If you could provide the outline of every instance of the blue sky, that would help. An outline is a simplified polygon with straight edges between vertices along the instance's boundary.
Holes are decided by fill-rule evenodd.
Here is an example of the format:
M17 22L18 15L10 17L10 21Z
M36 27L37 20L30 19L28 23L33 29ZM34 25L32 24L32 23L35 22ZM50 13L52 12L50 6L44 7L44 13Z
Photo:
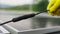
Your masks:
M33 0L0 0L0 4L4 4L13 5L21 5L28 4L32 4L33 2Z

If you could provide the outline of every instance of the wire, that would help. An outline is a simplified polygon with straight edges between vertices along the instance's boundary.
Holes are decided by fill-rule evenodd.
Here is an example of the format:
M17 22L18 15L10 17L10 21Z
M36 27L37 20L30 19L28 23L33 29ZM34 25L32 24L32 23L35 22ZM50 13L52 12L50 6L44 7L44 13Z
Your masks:
M14 18L12 20L8 21L5 22L0 24L0 26L11 22L16 22L26 19L31 18L35 16L44 12L47 12L49 10L45 10L40 12L39 12L35 14L35 13L25 15Z
M1 24L0 25L0 26L11 22L13 21L8 21L6 22L5 22Z

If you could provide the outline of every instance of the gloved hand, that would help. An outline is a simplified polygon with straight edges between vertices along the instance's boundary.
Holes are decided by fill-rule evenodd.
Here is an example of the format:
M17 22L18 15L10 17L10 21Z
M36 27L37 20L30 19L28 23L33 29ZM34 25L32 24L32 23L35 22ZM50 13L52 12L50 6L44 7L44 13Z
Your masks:
M50 0L50 1L47 7L48 13L53 16L60 16L60 0Z

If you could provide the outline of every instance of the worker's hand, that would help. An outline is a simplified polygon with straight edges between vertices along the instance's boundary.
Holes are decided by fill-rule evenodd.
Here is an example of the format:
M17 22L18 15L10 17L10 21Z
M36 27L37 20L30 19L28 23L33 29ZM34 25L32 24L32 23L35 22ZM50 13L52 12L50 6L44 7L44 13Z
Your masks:
M54 15L59 16L60 16L60 0L50 0L50 1L47 8L49 14L53 16L56 16Z

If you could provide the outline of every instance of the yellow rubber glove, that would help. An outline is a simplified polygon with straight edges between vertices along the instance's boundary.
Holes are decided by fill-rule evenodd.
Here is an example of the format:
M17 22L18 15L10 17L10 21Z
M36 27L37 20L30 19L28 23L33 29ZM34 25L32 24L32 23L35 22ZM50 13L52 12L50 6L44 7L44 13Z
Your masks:
M50 0L50 1L47 7L47 10L49 10L48 13L53 16L56 16L54 15L59 16L60 16L60 0Z

